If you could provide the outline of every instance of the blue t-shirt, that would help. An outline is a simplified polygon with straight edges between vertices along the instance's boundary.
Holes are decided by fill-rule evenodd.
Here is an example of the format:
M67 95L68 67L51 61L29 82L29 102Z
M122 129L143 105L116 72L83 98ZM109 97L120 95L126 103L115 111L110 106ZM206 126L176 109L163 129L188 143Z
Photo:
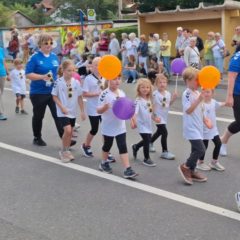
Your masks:
M41 51L39 51L32 55L26 66L26 74L34 73L44 75L50 72L51 72L54 80L58 79L57 78L57 73L59 65L59 62L57 57L54 53L50 53L50 55L46 57ZM31 81L30 88L30 95L39 94L51 94L52 89L52 85L49 86L46 81L42 80L33 80L35 81Z
M4 52L3 48L0 48L0 77L6 77L7 74L6 71L4 64L5 56L4 57Z
M229 68L228 71L230 72L234 72L238 73L238 74L235 81L234 90L233 94L236 95L240 95L240 51L238 52L236 52L231 59L229 64Z

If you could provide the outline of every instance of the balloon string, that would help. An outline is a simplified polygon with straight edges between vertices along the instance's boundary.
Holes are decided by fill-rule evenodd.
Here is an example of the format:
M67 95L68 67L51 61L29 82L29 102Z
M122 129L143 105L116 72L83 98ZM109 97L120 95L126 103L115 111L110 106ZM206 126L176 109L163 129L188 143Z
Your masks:
M179 74L177 72L176 79L175 88L175 92L177 92L178 86L178 80Z

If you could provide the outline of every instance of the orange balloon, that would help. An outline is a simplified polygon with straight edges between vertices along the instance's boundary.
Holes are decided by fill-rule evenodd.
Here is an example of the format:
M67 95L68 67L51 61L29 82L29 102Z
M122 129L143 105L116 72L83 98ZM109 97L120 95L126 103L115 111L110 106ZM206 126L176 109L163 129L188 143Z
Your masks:
M98 70L100 75L107 80L111 80L115 79L120 75L122 70L122 66L121 62L116 56L110 55L106 55L101 58L101 59L98 66Z
M198 77L199 85L204 89L213 89L218 85L220 81L221 75L220 71L215 67L213 66L204 66L199 72Z

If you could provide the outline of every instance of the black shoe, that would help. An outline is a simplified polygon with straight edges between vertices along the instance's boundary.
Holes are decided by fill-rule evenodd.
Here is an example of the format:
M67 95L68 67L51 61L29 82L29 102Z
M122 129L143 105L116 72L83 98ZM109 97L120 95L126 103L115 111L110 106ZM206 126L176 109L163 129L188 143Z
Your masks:
M71 140L70 146L72 146L76 145L77 141L73 140Z
M133 156L135 160L137 157L137 153L138 151L136 147L136 144L133 144L132 146Z
M21 110L21 114L28 115L28 114L25 110Z
M19 107L16 107L15 109L15 113L19 113Z
M112 173L112 168L110 166L109 162L105 161L107 162L101 163L100 162L99 169L99 170L107 173Z
M39 138L34 138L33 143L34 145L41 146L47 146L46 141L45 143L41 137Z
M143 164L149 167L154 167L157 165L150 159L144 159Z
M128 167L124 172L124 173L123 177L127 179L132 179L136 177L137 176L139 175L130 167Z
M83 144L81 145L81 149L82 151L84 156L89 158L94 156L93 155L93 154L90 146L85 146L85 144Z

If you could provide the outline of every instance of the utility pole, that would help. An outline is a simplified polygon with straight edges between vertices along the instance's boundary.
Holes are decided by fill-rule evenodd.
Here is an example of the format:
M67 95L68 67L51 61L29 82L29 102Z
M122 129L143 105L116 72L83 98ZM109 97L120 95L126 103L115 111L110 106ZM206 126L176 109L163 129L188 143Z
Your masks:
M123 6L123 0L118 0L118 13L119 19L123 19L122 13L121 13Z
M81 31L81 35L84 36L84 17L85 15L82 9L76 9L80 11L80 17Z

